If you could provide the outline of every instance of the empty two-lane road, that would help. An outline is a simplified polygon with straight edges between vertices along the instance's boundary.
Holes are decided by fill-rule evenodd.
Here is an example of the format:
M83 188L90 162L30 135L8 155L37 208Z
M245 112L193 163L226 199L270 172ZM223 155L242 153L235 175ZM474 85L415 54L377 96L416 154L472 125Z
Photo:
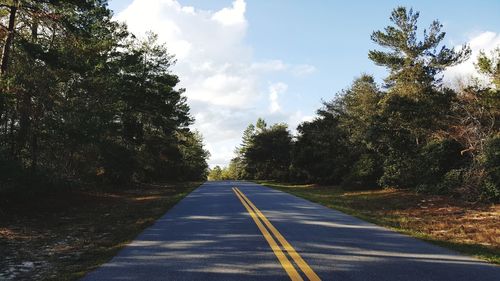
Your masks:
M252 183L224 181L206 183L186 197L110 261L86 276L83 280L259 280L419 280L448 280L452 281L469 280L500 280L500 267L435 246L363 221L291 195Z

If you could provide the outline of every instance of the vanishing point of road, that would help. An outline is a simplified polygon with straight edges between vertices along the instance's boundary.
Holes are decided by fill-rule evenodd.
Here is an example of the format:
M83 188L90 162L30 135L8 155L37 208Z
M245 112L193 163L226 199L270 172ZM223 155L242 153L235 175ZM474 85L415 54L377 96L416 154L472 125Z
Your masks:
M500 280L500 267L400 234L294 196L253 183L236 181L206 182L177 204L152 226L146 230L109 262L85 276L82 280L198 280L202 281L249 280L265 281L270 280L349 280L460 281L470 280L487 281Z

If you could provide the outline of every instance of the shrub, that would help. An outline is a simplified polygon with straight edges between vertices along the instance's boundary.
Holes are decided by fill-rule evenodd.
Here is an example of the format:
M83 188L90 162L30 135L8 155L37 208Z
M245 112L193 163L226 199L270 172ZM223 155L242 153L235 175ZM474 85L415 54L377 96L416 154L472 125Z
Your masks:
M464 169L453 169L449 171L442 177L442 178L441 182L436 185L432 190L433 191L437 193L449 193L455 190L456 190L463 185L464 171Z
M466 159L460 155L461 145L453 140L440 140L430 142L420 149L418 157L419 164L416 168L418 172L417 183L417 190L424 191L431 191L439 193L443 193L459 187L460 183L455 182L461 173L460 170L453 170L461 167L466 161Z
M482 195L488 199L495 201L500 200L500 134L496 134L487 141L483 154L482 161L485 168L486 175L481 187Z
M416 186L417 169L418 165L416 161L416 157L408 153L403 153L399 151L390 151L385 157L383 163L383 173L381 177L378 181L379 185L383 187L408 188L412 188Z
M377 186L377 179L381 176L381 171L378 159L375 154L362 154L354 164L344 179L342 185L346 187L373 187Z

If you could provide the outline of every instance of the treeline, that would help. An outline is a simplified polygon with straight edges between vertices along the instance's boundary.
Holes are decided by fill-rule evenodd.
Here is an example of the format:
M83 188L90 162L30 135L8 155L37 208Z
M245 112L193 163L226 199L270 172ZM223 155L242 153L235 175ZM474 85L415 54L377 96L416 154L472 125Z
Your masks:
M156 41L156 36L152 34L140 41L122 25L112 20L112 12L108 9L106 0L3 0L0 6L0 45L1 51L0 96L0 187L27 186L38 186L72 182L118 184L134 181L200 180L206 177L208 152L203 148L201 135L187 127L194 121L190 114L183 89L178 89L179 78L169 70L176 60L167 52L166 47Z
M441 30L442 26L438 21L434 21L419 40L417 33L418 13L399 6L392 13L390 19L392 24L381 31L375 31L370 38L384 49L370 51L368 56L377 65L386 67L388 74L383 85L378 85L370 75L363 75L355 80L348 88L337 94L333 100L324 103L313 121L299 124L297 136L292 137L285 124L278 124L268 127L262 119L249 126L244 132L242 144L236 150L237 155L224 170L219 167L211 170L210 178L257 179L337 184L352 188L363 187L385 187L410 188L425 192L459 195L470 200L480 199L498 201L500 197L500 134L498 120L500 116L500 48L490 54L481 53L476 60L476 68L488 81L470 81L454 90L444 87L441 80L443 70L470 58L470 49L466 46L458 50L440 46L445 34Z

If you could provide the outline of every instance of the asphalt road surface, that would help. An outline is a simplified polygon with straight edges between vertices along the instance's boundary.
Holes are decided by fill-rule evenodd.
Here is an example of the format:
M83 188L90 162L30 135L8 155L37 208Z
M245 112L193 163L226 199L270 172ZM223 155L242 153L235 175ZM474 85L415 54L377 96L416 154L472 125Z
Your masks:
M248 280L385 280L425 281L430 280L450 281L471 280L486 281L491 280L500 281L500 267L436 246L409 237L279 191L248 182L222 181L205 183L171 209L151 227L146 230L109 262L85 276L82 280L199 280L203 281Z

